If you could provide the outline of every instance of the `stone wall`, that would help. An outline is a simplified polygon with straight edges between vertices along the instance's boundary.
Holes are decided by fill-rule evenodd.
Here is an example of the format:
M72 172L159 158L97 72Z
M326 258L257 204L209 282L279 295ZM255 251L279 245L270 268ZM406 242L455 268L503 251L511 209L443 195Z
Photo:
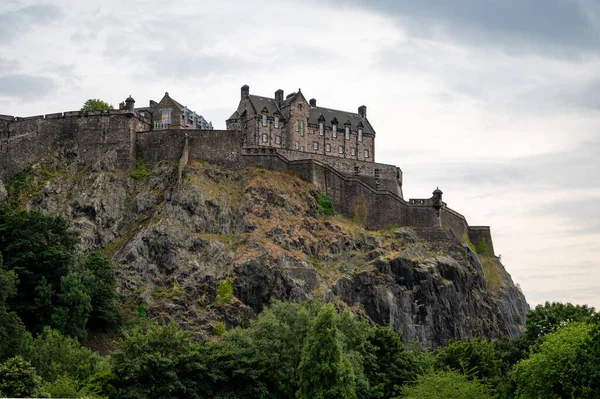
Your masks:
M305 152L290 150L283 150L277 149L277 152L281 154L286 158L290 160L298 160L310 158L330 165L337 170L348 176L356 176L370 185L375 188L390 191L403 198L402 187L402 173L401 169L393 165L383 164L352 159L340 158L319 154L308 154Z
M490 227L488 226L470 226L468 234L470 240L476 247L482 239L485 239L489 255L495 256L495 254L491 232Z
M134 145L137 131L149 129L148 123L140 118L135 114L129 114L123 109L114 111L81 113L77 111L23 118L18 118L7 124L8 131L4 139L0 143L0 166L2 177L8 179L16 172L23 169L29 164L59 149L67 156L76 158L86 164L91 165L106 152L113 151L117 153L117 166L126 169L133 167L135 160Z

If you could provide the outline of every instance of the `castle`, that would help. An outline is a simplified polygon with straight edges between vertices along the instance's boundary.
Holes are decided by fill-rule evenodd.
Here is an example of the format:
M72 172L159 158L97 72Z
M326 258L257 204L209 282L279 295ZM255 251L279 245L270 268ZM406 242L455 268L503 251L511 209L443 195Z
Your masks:
M358 219L368 228L381 228L391 226L411 226L428 238L469 237L473 243L486 239L488 251L495 254L489 226L469 226L464 216L448 207L442 199L442 190L436 189L430 198L404 200L402 189L402 173L399 167L375 162L375 131L368 119L366 106L360 106L357 113L318 107L315 99L307 100L300 90L285 97L283 90L276 90L273 98L250 94L249 86L243 85L238 107L226 121L226 130L216 130L202 117L174 100L166 93L160 102L150 101L149 107L137 108L131 95L121 104L119 110L86 112L75 111L27 117L0 116L0 176L5 181L31 163L61 148L67 156L78 157L85 165L92 165L109 152L114 154L118 167L127 170L135 168L137 157L150 164L162 161L178 162L180 176L189 159L203 160L230 169L258 166L273 170L296 172L332 198L335 210L346 216Z

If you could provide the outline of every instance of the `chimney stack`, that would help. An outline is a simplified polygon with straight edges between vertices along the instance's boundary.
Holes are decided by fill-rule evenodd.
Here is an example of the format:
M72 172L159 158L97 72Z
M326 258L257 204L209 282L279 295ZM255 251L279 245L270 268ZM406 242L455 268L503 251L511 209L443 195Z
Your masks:
M243 85L241 88L241 99L247 98L249 95L249 86L247 85Z
M367 107L364 105L363 105L358 108L358 112L362 119L365 120L367 119Z
M316 99L313 98L309 100L309 105L310 103L311 108L315 108L317 103Z
M283 102L284 92L282 89L278 89L275 93L275 101L278 106L281 106Z

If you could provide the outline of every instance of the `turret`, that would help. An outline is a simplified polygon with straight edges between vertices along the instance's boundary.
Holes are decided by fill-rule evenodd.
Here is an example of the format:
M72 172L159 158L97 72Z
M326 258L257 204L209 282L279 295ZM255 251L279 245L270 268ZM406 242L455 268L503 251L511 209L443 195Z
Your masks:
M133 113L134 111L134 107L135 101L130 95L125 101L125 109L128 111L126 112Z
M442 208L443 204L442 202L442 198L443 192L438 188L435 188L437 189L433 191L433 207L438 211Z

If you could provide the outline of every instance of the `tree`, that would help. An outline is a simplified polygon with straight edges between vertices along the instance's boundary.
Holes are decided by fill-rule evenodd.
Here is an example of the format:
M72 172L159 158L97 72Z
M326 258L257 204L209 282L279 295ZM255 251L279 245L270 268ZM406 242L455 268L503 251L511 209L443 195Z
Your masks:
M12 271L7 271L2 264L2 257L0 254L0 361L18 354L22 349L24 345L27 333L23 324L19 318L14 312L10 312L7 307L7 302L8 298L16 294L17 275Z
M97 111L114 110L113 106L99 99L89 99L82 105L81 112Z
M36 395L41 383L41 378L37 375L34 367L20 356L15 356L0 364L0 392L7 397L32 397Z
M494 397L489 388L477 379L470 380L464 375L454 371L429 371L427 374L419 375L414 385L406 386L402 389L403 398L408 399L436 399L440 398L449 399L493 399Z
M539 345L534 346L532 356L516 364L513 369L513 378L517 384L517 398L530 399L579 398L583 399L600 397L600 371L597 366L600 362L600 327L597 323L573 322L559 328L554 332L546 335Z
M120 309L117 304L115 266L104 256L98 253L91 253L75 264L78 274L82 276L82 280L90 297L92 307L88 322L88 327L95 329L108 329L115 328L121 324L121 316Z
M448 342L446 346L439 349L436 354L436 359L439 366L456 371L471 377L475 377L481 380L490 380L499 377L502 373L500 360L497 356L494 343L488 341L484 339L475 338L470 340L456 340Z
M315 398L313 399L356 398L355 388L356 384L354 373L350 361L343 356L342 347L336 323L336 313L332 304L328 304L320 310L306 339L303 350L301 362L299 366L299 389L296 395L298 399Z
M66 220L57 216L48 216L38 212L16 211L0 214L0 251L4 259L6 269L14 271L18 278L17 294L9 299L9 307L17 313L27 328L33 332L38 332L51 321L53 309L57 299L56 295L60 292L61 278L69 272L73 262L73 253L78 242L77 236L69 230Z
M82 340L87 337L87 332L86 327L90 313L92 309L90 297L86 291L86 287L75 273L70 272L61 278L60 292L57 296L57 305L52 316L52 325L65 334Z
M551 333L561 326L574 321L584 321L595 314L595 309L586 305L573 305L569 303L564 304L559 302L547 302L543 305L537 305L535 309L527 313L526 320L526 329L525 336L529 343L532 344L545 335Z
M106 360L89 349L81 346L77 340L73 338L64 336L57 331L46 327L33 341L25 351L24 356L36 369L40 375L45 381L52 382L64 375L67 375L74 379L83 383L98 373L109 370L109 366Z
M387 327L374 327L369 338L374 350L375 360L371 369L367 371L372 385L378 386L383 398L391 398L399 396L401 387L408 382L416 378L418 365L414 356L406 350L400 340L399 334Z

